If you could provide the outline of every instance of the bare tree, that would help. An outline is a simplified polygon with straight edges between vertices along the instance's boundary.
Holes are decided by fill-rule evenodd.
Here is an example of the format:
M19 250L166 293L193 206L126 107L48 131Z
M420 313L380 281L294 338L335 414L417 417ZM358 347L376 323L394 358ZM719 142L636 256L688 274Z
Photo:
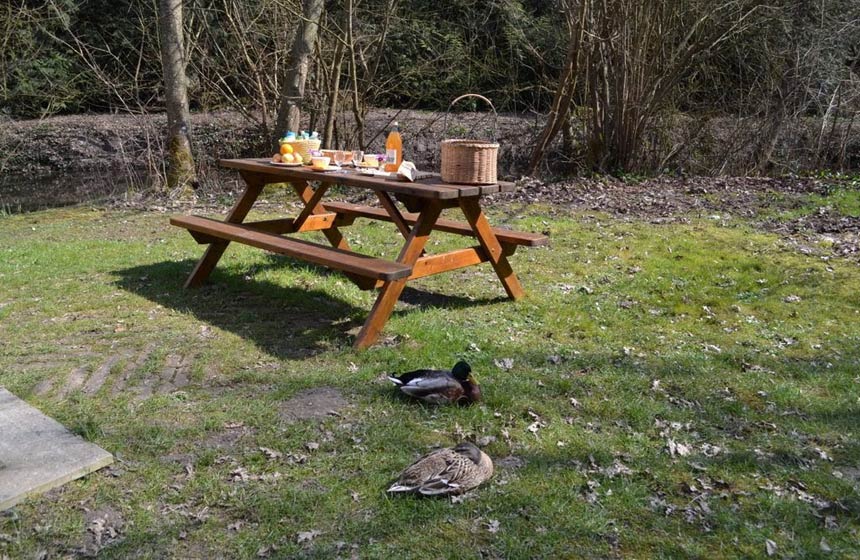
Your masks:
M318 32L319 22L324 6L324 0L303 0L302 28L297 31L292 48L291 55L283 89L275 129L276 135L286 130L298 130L300 121L302 104L305 92L305 85L309 71L311 56Z
M529 169L532 173L539 164L548 146L569 116L570 103L577 93L585 110L581 112L589 166L601 170L626 169L639 162L645 134L666 107L670 107L679 84L690 72L694 64L718 45L747 28L753 23L752 15L764 5L753 0L693 1L668 0L568 0L565 4L570 41L565 67L557 87L550 117L532 153Z
M168 161L167 186L171 189L183 188L189 185L196 187L197 183L190 139L189 104L187 92L186 59L184 48L182 6L182 0L159 0L159 17L160 45L166 101L167 122L167 139Z

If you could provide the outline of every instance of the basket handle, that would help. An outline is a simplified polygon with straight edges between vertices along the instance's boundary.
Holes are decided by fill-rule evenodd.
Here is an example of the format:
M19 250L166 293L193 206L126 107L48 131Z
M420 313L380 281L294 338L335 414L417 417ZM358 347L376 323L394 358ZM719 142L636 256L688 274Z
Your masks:
M448 120L451 109L457 102L465 98L472 97L478 98L484 101L489 105L493 112L494 116L492 134L492 142L497 142L498 114L492 102L486 97L479 94L471 93L466 93L454 99L449 105L448 110L447 108L443 127L443 131L447 131ZM474 129L474 128L469 130L470 134Z

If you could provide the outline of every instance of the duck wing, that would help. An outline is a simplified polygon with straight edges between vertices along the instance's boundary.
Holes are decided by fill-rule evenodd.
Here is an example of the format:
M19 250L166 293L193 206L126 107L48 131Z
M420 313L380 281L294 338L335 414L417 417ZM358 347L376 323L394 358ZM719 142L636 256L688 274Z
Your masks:
M453 449L440 449L429 453L420 458L402 472L397 481L388 490L388 492L409 492L418 490L428 480L436 478L447 469L453 453Z
M420 369L404 373L398 376L391 375L387 378L397 385L406 385L417 379L423 379L438 378L451 377L451 373L444 370Z
M455 379L449 376L433 376L429 377L416 377L410 380L409 382L399 386L400 390L407 395L429 402L438 404L442 403L455 402L463 396L464 392L463 385Z
M468 457L456 452L452 451L451 457L447 457L446 466L442 471L425 480L417 490L421 494L427 496L433 496L463 493L479 485L489 477L477 464Z

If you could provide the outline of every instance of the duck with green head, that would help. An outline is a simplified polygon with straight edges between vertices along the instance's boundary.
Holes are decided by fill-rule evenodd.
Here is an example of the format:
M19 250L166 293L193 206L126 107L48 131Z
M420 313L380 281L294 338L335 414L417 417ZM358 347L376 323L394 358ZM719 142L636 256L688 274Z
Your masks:
M393 376L388 377L405 395L433 404L449 404L453 403L468 404L479 401L482 396L480 387L471 372L471 367L464 361L460 359L450 371L446 370L421 369L405 373L399 376Z

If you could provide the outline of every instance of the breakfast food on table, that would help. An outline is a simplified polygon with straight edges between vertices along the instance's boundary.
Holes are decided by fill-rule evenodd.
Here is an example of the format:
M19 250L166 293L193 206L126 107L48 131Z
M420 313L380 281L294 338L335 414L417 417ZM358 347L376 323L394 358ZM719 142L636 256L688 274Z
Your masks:
M288 165L310 164L310 159L313 151L318 150L320 146L321 140L317 131L309 133L305 131L301 131L297 133L293 131L287 131L279 142L279 153L272 156L272 163L282 163ZM276 158L280 155L280 161Z

